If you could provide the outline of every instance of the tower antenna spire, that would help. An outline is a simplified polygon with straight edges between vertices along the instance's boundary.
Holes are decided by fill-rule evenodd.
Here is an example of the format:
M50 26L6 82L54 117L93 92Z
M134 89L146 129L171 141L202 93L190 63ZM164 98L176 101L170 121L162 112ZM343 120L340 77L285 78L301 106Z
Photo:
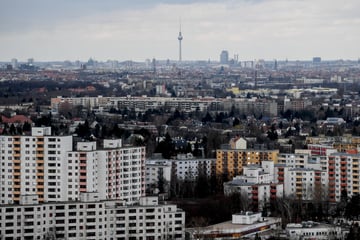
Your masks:
M183 61L182 60L182 53L181 42L183 39L182 33L181 30L181 17L179 20L179 33L178 37L179 45L179 62Z

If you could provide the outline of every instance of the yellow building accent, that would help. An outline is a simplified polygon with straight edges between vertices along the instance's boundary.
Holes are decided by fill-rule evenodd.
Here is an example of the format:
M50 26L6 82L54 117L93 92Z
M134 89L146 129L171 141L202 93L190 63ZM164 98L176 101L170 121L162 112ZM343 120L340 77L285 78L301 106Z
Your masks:
M218 149L216 152L216 174L219 178L224 175L230 180L235 176L241 174L243 170L243 166L254 164L261 164L262 161L272 161L277 164L279 151L277 150L259 150L249 149L245 150L231 149Z

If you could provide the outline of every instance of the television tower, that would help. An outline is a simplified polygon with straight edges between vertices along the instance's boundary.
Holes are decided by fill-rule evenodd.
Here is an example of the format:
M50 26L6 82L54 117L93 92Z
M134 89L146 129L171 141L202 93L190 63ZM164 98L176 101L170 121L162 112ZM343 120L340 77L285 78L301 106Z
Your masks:
M180 22L180 29L178 37L179 43L179 62L183 61L182 60L182 53L181 42L183 38L181 31L181 20Z

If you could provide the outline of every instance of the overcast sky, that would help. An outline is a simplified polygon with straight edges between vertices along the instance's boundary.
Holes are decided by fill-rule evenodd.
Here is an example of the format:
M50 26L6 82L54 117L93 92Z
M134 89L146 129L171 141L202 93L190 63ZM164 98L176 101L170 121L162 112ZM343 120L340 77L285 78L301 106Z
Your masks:
M22 61L32 57L37 61L62 60L87 60L91 57L97 60L127 60L142 61L149 58L178 60L178 43L179 19L181 18L183 41L183 60L219 60L219 54L224 49L228 50L231 58L234 54L239 54L239 60L271 59L310 60L314 56L319 56L323 59L358 59L360 55L360 0L214 0L210 1L200 0L134 0L130 1L116 0L0 0L0 61L9 61L12 57Z

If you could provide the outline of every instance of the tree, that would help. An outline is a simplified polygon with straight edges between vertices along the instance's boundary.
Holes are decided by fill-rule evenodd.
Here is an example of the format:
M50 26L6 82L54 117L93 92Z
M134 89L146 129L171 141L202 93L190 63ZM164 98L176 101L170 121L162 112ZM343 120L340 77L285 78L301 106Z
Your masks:
M346 240L349 240L360 239L360 229L358 223L356 223L352 225L350 229L349 234L347 236Z
M359 216L360 216L360 195L358 194L356 194L352 196L350 200L346 205L345 210L345 216L348 218L355 218Z
M233 122L233 127L240 125L240 120L237 118L235 118Z
M174 146L171 138L168 132L167 134L166 132L165 139L158 144L155 150L155 152L162 153L162 156L167 159L170 159L174 152Z
M77 133L79 137L86 138L90 137L91 133L88 121L86 119L84 123L85 124L79 124L75 131L76 135Z
M30 132L31 130L31 124L27 122L25 122L22 127L22 131L25 132Z
M11 124L10 126L9 133L11 135L15 135L16 133L16 129L14 125L15 124Z
M213 119L210 113L208 111L207 113L203 119L202 118L202 122L206 123L214 121L213 120Z
M203 198L208 196L210 192L209 191L209 180L207 176L206 165L206 164L204 161L203 163L199 163L198 168L198 172L195 184L195 192L197 196L198 197Z

